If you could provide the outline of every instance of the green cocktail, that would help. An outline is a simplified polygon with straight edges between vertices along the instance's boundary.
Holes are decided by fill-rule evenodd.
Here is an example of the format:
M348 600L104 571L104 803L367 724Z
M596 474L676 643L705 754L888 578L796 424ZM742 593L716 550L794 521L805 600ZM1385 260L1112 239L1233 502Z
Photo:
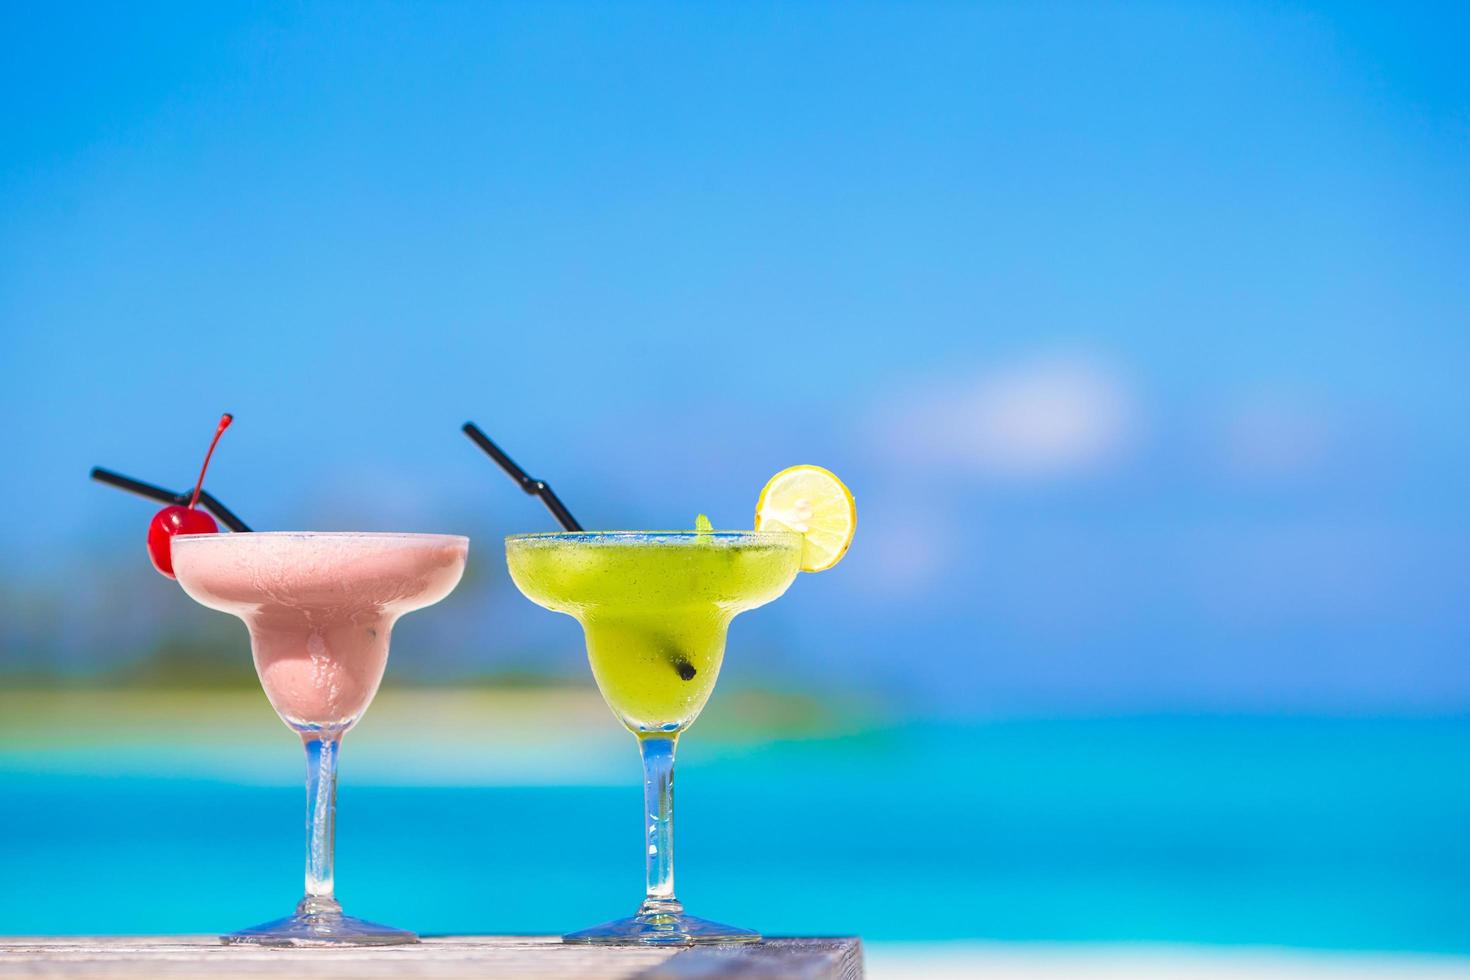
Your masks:
M712 692L722 662L728 626L736 614L770 602L786 591L801 568L803 536L790 531L580 532L517 535L507 538L507 561L512 578L523 594L541 606L573 616L583 625L591 666L603 696L619 720L638 737L645 765L648 893L637 915L565 937L570 942L686 944L693 942L755 941L759 934L687 916L673 894L672 771L676 737L694 721Z
M634 734L679 731L691 724L711 694L721 664L728 625L736 614L769 602L784 593L799 571L801 536L792 533L718 532L528 534L508 539L507 554L512 578L523 593L541 606L576 617L583 624L591 667L604 698L618 717Z

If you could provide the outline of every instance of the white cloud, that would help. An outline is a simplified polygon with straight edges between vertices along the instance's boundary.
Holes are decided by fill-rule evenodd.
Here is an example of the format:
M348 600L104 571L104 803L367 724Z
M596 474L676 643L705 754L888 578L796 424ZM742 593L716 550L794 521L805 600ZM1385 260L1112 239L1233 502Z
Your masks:
M1132 391L1120 375L1098 361L1076 357L1056 357L998 366L957 382L933 383L891 402L879 422L889 450L902 460L979 476L1036 479L1058 478L1100 469L1124 455L1136 437L1138 412Z

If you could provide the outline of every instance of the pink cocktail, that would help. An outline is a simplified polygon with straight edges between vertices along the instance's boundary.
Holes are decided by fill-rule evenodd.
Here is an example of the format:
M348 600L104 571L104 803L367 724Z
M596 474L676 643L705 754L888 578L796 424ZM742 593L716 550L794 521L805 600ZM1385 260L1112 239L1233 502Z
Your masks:
M392 626L401 615L443 600L460 581L466 561L469 539L452 535L307 532L180 535L172 540L172 567L183 589L200 604L238 616L249 628L255 665L267 697L284 722L302 737L308 756L308 842L305 895L292 916L223 937L225 942L270 945L387 944L418 941L414 934L343 915L333 895L332 859L337 752L343 735L361 717L376 692L386 665Z

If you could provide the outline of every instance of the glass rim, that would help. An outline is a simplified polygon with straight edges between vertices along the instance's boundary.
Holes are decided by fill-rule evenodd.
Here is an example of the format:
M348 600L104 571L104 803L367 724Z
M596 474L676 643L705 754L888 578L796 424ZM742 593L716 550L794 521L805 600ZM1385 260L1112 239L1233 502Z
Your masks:
M323 538L340 539L428 541L432 540L457 541L468 544L470 539L465 535L429 532L321 531L275 531L219 532L174 535L171 544L177 544L180 540L195 539L258 538L287 538L308 539Z
M804 536L798 531L723 530L717 529L706 531L686 529L654 530L619 530L552 531L516 533L504 536L507 544L521 541L556 540L576 541L580 540L609 539L617 541L662 540L696 541L702 538L714 538L726 540L741 539L776 542L780 541L799 540Z

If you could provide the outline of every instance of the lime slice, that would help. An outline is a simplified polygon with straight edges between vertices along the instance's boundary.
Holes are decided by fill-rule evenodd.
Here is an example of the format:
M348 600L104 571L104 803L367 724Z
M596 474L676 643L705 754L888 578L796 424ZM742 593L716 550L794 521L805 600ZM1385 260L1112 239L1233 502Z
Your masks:
M785 469L771 478L761 492L756 508L755 529L759 531L795 531L805 536L800 568L808 572L822 571L832 567L845 555L854 535L856 523L855 501L850 491L832 472L818 466L799 465Z

